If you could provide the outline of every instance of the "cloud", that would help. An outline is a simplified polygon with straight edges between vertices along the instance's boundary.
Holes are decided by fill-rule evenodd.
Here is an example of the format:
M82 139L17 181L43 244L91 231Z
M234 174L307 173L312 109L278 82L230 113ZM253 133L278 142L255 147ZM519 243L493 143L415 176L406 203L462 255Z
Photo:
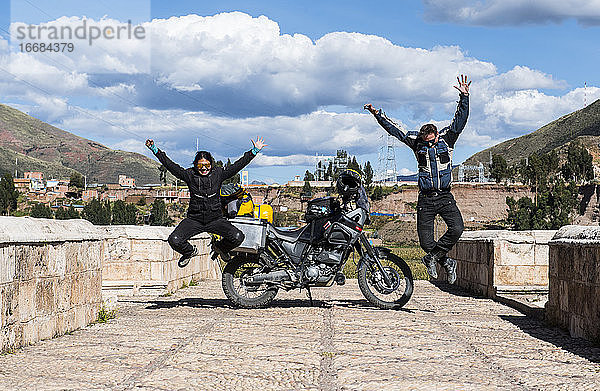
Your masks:
M216 117L200 112L187 112L179 110L151 111L137 109L125 112L107 110L99 111L87 110L88 116L84 114L66 117L59 124L61 128L95 140L106 140L105 144L139 152L145 138L153 138L161 148L167 145L182 161L190 160L194 153L197 141L200 148L217 152L220 158L235 157L252 147L250 139L262 135L268 145L258 165L313 164L315 154L334 154L338 148L348 150L355 154L369 153L378 148L382 131L371 115L351 113L334 113L319 111L296 117L281 116L277 117L260 117L240 119ZM106 123L119 124L119 126L111 126Z
M313 155L305 155L299 154L284 156L271 156L264 154L259 154L252 162L252 164L258 166L314 166L316 162L316 157Z
M417 171L406 168L400 168L402 169L398 170L398 175L408 176L409 175L413 175L417 173L415 172Z
M590 102L600 99L600 88L594 87L588 87L587 89L579 88L573 90L562 96L553 96L547 95L535 90L518 91L503 95L496 96L485 104L483 113L486 117L495 119L504 125L532 131L564 115L577 109L582 109L585 101Z
M425 18L430 21L456 23L469 25L492 26L558 23L560 23L568 19L574 19L582 25L600 25L600 0L530 0L526 1L520 0L423 0Z
M68 54L53 56L12 52L10 56L0 50L0 68L9 69L13 75L0 71L0 85L4 99L16 101L29 112L64 129L111 146L141 152L145 138L153 137L183 163L191 162L198 139L201 148L213 151L221 158L236 157L251 146L249 139L262 135L269 145L257 165L306 164L315 153L332 154L341 147L354 155L374 153L378 149L383 131L371 115L363 114L362 105L369 102L384 109L406 128L417 128L425 122L448 125L456 108L456 75L466 72L472 80L470 119L459 143L484 147L534 129L560 116L582 107L583 89L567 90L566 83L542 71L518 65L500 74L494 64L468 56L462 48L455 46L440 46L428 49L404 47L377 36L357 33L337 32L327 34L315 41L301 34L281 34L278 24L264 16L255 18L239 11L204 17L193 15L152 20L143 25L152 44L151 67L147 67L147 49L142 42L127 42L123 46L101 41L79 47L72 58ZM64 24L74 26L81 23L81 18L62 18L46 25ZM588 89L588 102L600 96L593 87ZM118 21L104 19L93 23L104 25ZM557 90L557 96L549 95L546 90ZM0 49L7 42L0 38Z

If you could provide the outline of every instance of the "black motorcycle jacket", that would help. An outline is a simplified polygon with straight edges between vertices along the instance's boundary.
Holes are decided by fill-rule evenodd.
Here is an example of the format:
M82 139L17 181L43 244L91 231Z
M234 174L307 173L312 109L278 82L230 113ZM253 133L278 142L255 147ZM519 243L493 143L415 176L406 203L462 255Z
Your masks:
M158 159L167 169L172 174L177 178L184 181L188 186L190 193L190 201L187 213L187 216L205 223L221 218L223 215L219 191L222 184L225 180L232 177L248 164L253 159L255 155L251 150L244 153L243 156L226 168L216 166L214 161L211 162L211 171L206 175L201 175L194 166L186 169L180 166L169 158L160 148L156 154Z

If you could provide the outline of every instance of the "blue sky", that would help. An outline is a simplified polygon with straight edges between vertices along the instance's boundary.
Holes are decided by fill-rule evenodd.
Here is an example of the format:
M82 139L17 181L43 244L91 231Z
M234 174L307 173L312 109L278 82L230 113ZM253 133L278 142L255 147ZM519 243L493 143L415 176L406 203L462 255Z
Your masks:
M142 139L152 137L182 166L191 162L198 137L200 144L222 158L239 156L258 133L270 144L249 168L251 179L280 183L307 169L315 153L330 155L342 147L363 161L370 160L376 167L382 129L362 109L362 103L373 102L409 130L429 121L445 126L454 114L456 97L452 86L459 72L472 76L471 117L456 147L455 164L489 145L533 131L557 117L582 107L584 102L600 98L597 65L600 61L600 1L434 0L382 1L368 4L356 1L257 1L253 2L233 1L121 1L103 0L92 2L33 0L4 1L0 8L0 36L7 42L10 23L77 25L83 15L98 22L101 17L119 22L145 23L149 39L136 42L97 42L90 48L77 41L75 53L48 55L19 53L15 45L0 61L0 83L4 91L2 101L66 130L113 147L145 153ZM396 147L397 168L404 173L416 171L414 158L405 146Z

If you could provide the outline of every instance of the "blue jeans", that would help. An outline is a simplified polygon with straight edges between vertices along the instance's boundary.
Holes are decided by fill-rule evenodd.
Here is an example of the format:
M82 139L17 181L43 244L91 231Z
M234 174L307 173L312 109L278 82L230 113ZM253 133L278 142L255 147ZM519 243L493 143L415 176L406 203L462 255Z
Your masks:
M452 194L448 191L444 192L420 193L418 198L417 209L417 231L421 248L428 253L443 253L442 260L448 251L454 246L461 236L464 229L463 219ZM434 223L436 215L440 215L445 222L448 228L444 235L436 242L434 236Z

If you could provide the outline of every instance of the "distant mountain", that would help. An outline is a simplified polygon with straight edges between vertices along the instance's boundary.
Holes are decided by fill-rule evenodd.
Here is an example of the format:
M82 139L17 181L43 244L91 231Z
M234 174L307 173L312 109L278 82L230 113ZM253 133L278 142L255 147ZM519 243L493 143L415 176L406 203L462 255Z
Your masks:
M17 159L19 176L25 171L42 171L47 178L52 177L67 178L75 171L87 176L88 182L109 183L118 183L118 175L126 175L136 179L136 185L159 182L159 163L137 153L114 150L95 142L75 135L50 125L8 106L0 104L0 172L11 172L14 176L15 168L15 156Z
M566 148L571 141L576 140L582 141L594 158L594 164L600 164L600 99L582 109L566 115L552 122L529 134L506 141L477 153L464 162L468 165L475 165L481 162L488 165L490 158L490 154L503 156L509 165L517 163L523 158L527 157L535 152L545 153L555 149L560 152Z

